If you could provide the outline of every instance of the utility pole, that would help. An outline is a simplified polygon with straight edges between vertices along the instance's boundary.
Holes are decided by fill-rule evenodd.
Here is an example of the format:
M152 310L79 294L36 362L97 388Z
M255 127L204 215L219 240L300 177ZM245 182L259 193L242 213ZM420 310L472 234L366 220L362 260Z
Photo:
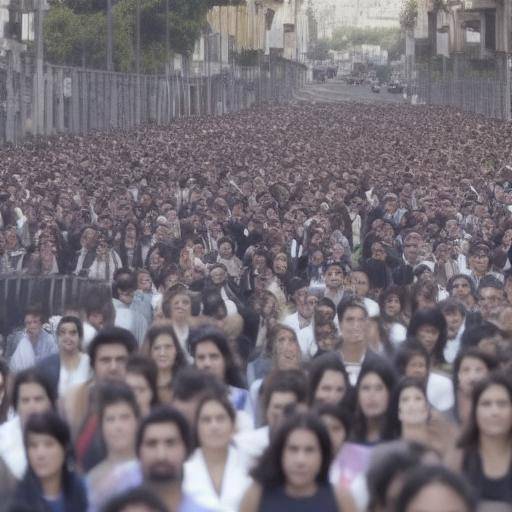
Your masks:
M112 4L112 0L107 0L107 61L106 63L107 71L113 71L113 23Z

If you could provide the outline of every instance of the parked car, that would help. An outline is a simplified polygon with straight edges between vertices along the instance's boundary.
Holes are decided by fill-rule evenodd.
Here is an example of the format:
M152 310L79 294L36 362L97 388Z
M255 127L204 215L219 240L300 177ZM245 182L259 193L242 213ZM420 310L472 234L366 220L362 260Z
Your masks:
M374 93L380 93L381 91L381 89L379 85L377 84L373 84L371 88L371 91Z
M401 94L403 93L405 88L404 87L403 85L397 82L393 83L391 83L388 87L388 92L394 94Z

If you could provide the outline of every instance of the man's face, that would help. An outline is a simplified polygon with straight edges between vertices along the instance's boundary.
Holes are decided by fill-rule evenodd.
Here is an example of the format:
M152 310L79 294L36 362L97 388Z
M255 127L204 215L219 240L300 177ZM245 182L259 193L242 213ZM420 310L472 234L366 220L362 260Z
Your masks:
M183 465L186 459L186 448L179 429L175 423L167 422L169 423L159 423L150 425L146 428L138 454L141 468L145 481L152 483L166 483L181 482L183 470Z
M84 231L81 237L80 242L83 249L89 250L93 249L96 243L97 235L95 230L89 228L85 230Z
M448 339L453 339L456 335L462 324L464 320L464 317L458 309L452 309L454 310L443 311L444 316L447 324L447 329Z
M336 290L340 289L343 284L343 273L342 269L338 266L330 266L327 271L325 275L325 283L327 288Z
M404 255L407 260L411 263L416 263L418 257L421 239L418 234L418 236L410 236L405 240L404 245Z
M33 382L21 384L19 388L17 404L16 404L16 411L20 418L22 425L24 425L26 421L31 414L41 413L51 409L51 402L44 388L40 384Z
M318 301L317 297L311 294L308 294L304 301L297 303L297 309L300 315L301 316L306 319L311 319L313 315L315 307Z
M343 316L339 321L340 330L345 344L353 344L364 343L366 335L368 322L366 311L359 307L350 307L344 312Z
M126 375L126 365L129 354L126 348L123 344L114 342L99 346L96 353L94 365L94 369L96 377L99 381L106 380L112 380L123 381Z
M34 340L38 337L41 332L42 328L42 318L38 315L28 314L25 318L25 325L26 331L29 337Z
M498 289L493 287L486 287L479 290L479 298L478 303L483 317L486 318L493 317L497 317L501 311L504 300L504 295L503 290Z
M284 415L284 410L288 405L297 403L298 402L296 394L290 391L274 391L271 396L267 409L266 416L267 423L271 431L275 431L278 427L282 420Z
M470 269L477 273L483 274L488 271L489 263L489 254L485 251L477 251L477 252L469 256L469 265Z

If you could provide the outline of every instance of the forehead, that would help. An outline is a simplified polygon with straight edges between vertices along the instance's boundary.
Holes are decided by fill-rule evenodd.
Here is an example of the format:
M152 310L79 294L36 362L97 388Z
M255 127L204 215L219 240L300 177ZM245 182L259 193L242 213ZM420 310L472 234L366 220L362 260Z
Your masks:
M167 440L171 439L184 443L179 429L177 425L173 422L161 422L163 423L152 424L147 426L144 432L143 439L143 444L151 440Z
M122 343L113 341L112 342L100 345L96 351L96 357L110 357L120 355L127 355L128 353L127 349Z

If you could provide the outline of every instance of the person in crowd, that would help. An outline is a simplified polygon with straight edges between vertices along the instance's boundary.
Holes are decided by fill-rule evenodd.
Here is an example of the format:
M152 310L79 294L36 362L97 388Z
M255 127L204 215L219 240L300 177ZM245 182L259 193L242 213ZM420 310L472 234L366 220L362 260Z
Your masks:
M86 484L88 492L90 511L100 510L102 504L107 501L111 490L108 484L109 475L113 473L120 466L135 460L135 438L140 412L134 394L127 384L106 382L99 387L99 417L101 436L105 447L106 455L104 460L94 467L87 473Z
M43 329L44 320L42 309L38 306L33 306L26 310L24 320L25 330L10 360L10 368L12 372L17 372L29 368L39 362L46 357L58 351L58 349L53 336Z
M169 403L171 398L172 380L176 373L187 364L187 360L186 355L172 325L164 323L157 323L150 327L146 333L143 349L152 360L156 363L158 372L157 377L158 400L162 403Z
M473 391L476 384L485 378L498 367L498 361L491 355L475 347L461 351L458 355L453 364L452 377L454 393L454 404L453 409L447 411L448 417L459 425L465 427L469 421L471 409Z
M186 493L194 497L197 502L213 510L224 510L228 512L237 512L244 493L251 483L248 473L247 462L242 456L241 451L231 443L236 427L236 418L235 411L230 401L226 397L210 394L204 396L198 406L195 424L197 447L184 466L184 475L183 488Z
M390 405L391 397L396 378L393 368L385 360L377 356L363 363L354 392L356 404L351 433L353 442L365 445L372 446L384 440L384 432L387 412Z
M336 405L341 403L346 397L350 395L350 384L347 372L343 364L336 354L328 353L320 356L312 361L308 371L309 381L309 390L310 394L309 401L311 405L327 403Z
M273 511L286 509L291 511L308 510L320 510L336 512L356 511L355 504L350 494L343 490L334 488L329 481L329 471L331 460L331 442L326 428L316 416L308 413L291 416L279 429L252 474L255 481L247 491L240 507L241 512Z
M46 376L33 367L15 374L12 392L12 404L16 415L0 426L0 458L5 464L12 475L18 479L22 479L27 466L27 462L23 439L23 430L31 414L46 412L55 408L56 398L56 390Z
M57 327L57 342L59 349L59 353L51 355L42 360L38 365L42 373L46 374L51 381L59 396L63 396L67 390L76 385L82 384L88 380L90 376L90 371L89 356L82 351L83 333L83 326L81 321L75 316L65 316L61 318Z
M16 489L12 507L20 507L24 506L36 512L60 511L69 512L86 512L88 508L88 501L85 486L80 476L72 470L72 445L70 432L66 422L53 411L49 411L31 415L26 422L24 429L24 443L26 450L28 464L26 473Z
M230 401L236 411L245 411L249 417L250 422L253 420L252 404L250 399L248 390L243 387L244 383L241 374L234 361L233 355L226 338L223 333L214 328L208 326L199 329L192 335L190 340L192 357L194 358L194 364L199 370L204 371L213 375L227 386L229 390Z
M450 296L460 301L465 307L467 311L475 311L477 307L477 288L473 280L468 275L462 274L458 274L451 277L447 285L447 290Z
M497 373L492 373L475 385L472 397L472 405L469 420L458 444L462 452L461 466L456 469L462 469L462 473L475 491L480 501L512 504L512 498L512 468L511 464L512 454L512 384L508 375Z
M190 296L184 286L178 284L168 290L165 294L162 300L162 311L165 318L169 319L183 352L190 358L188 343L191 325L191 318L192 304Z
M85 470L90 469L104 458L104 450L99 433L99 418L96 404L98 384L108 381L124 381L126 374L126 367L129 356L137 348L137 342L130 332L117 326L104 329L98 333L89 346L88 351L93 375L88 381L73 387L62 397L60 408L64 418L68 421L75 444L77 462Z
M138 354L133 354L128 360L126 368L126 382L134 394L138 405L141 417L147 416L151 410L159 404L159 398L157 384L158 369L156 363L148 357Z
M442 466L436 465L421 465L410 472L405 479L402 488L395 501L394 510L398 512L413 512L421 510L423 512L443 512L447 510L455 512L477 512L477 503L469 486L461 477Z

